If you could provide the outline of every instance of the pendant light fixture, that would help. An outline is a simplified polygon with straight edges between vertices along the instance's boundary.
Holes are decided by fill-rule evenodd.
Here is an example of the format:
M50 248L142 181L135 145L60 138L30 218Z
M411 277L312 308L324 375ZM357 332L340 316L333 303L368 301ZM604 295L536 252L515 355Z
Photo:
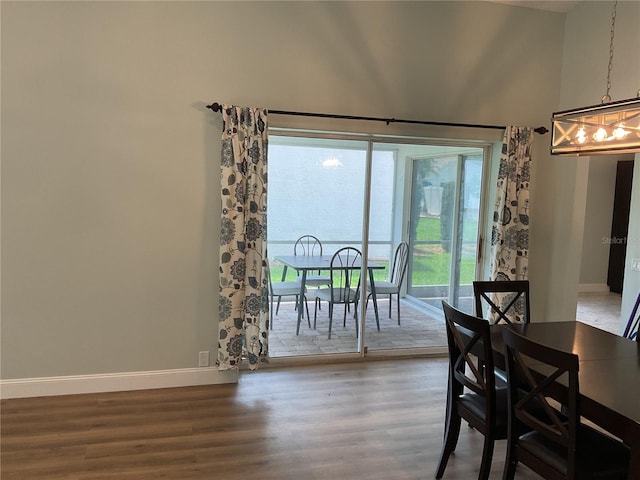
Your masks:
M552 122L551 153L555 155L570 155L574 156L640 152L640 89L636 98L612 102L609 93L611 85L610 79L613 61L614 49L614 36L617 2L615 0L613 8L610 37L610 47L607 77L607 88L601 104L553 113Z

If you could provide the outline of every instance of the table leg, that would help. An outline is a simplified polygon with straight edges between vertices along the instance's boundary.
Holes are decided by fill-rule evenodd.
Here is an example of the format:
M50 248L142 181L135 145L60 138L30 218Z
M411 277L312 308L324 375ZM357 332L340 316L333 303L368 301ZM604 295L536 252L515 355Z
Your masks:
M300 334L299 333L300 326L303 312L304 304L305 286L306 282L307 270L302 269L300 293L298 297L298 313L297 324L296 335Z
M631 452L631 456L629 464L628 480L640 480L640 438L635 437L633 444L629 445Z
M373 300L375 316L376 320L377 328L378 331L380 331L379 316L378 310L377 299L375 289L375 285L373 271L372 269L368 269L369 271L369 280L371 292L371 296Z

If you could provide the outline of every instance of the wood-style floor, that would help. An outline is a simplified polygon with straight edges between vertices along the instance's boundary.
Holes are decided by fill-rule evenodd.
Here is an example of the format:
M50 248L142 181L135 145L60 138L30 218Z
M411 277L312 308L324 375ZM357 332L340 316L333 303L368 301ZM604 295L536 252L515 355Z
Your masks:
M257 372L242 372L239 384L83 395L4 400L1 404L1 459L0 476L1 480L195 479L228 480L243 479L365 479L432 479L441 448L445 402L447 360L422 358L417 359L372 361L346 364L264 369ZM477 477L483 436L463 425L456 453L451 458L443 479L471 480ZM506 442L500 440L496 445L491 479L501 479ZM519 467L516 479L525 480L539 478L525 467Z

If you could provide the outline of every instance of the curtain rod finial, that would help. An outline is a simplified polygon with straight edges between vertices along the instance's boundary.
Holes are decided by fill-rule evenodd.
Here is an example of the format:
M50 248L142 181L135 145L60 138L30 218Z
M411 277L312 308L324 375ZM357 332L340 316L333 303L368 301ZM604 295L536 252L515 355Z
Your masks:
M541 126L534 129L535 132L541 134L545 134L549 131L546 127L542 126Z
M222 110L222 106L219 103L215 102L215 103L205 106L215 112L221 111Z

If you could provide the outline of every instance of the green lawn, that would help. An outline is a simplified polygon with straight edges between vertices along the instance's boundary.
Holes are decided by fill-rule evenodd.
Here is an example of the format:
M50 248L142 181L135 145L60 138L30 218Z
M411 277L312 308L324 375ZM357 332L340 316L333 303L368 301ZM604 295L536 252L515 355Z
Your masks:
M421 241L436 241L437 243L416 250L413 255L412 278L412 285L445 285L449 284L450 264L450 253L445 251L439 242L440 238L440 218L421 218L417 230L417 238ZM475 277L475 258L472 254L468 255L462 254L460 284L471 284ZM477 222L467 222L463 228L463 241L472 241L476 240ZM387 267L383 270L374 270L374 280L387 280L389 276L389 262L383 262ZM273 264L271 268L271 274L274 282L281 280L283 265ZM288 268L286 281L294 281L296 276L295 270Z
M422 217L419 222L416 235L418 241L429 241L437 243L422 246L416 249L413 258L412 285L445 285L449 283L451 254L445 250L440 242L441 238L441 225L440 218L432 218ZM463 254L461 260L460 284L469 284L475 279L475 254ZM478 221L468 221L463 226L463 242L475 242L477 235Z
M444 252L437 254L431 254L413 257L412 285L446 285L449 283L450 265L450 253ZM471 284L475 277L475 257L462 257L461 261L460 284Z
M421 256L414 256L413 260L412 281L412 285L445 285L449 283L450 258L450 254L444 252L439 254L432 254ZM474 279L475 271L475 258L471 257L465 258L463 257L461 263L461 284L471 284ZM374 280L387 280L389 275L388 268L388 262L379 262L385 263L386 267L384 270L374 270ZM274 264L271 268L271 272L273 281L280 281L283 269L282 265ZM295 271L289 268L287 272L286 281L294 281L296 276Z
M439 241L441 238L441 223L440 218L422 217L418 224L416 237L421 241ZM477 221L468 221L463 224L463 241L468 242L477 240L477 233L478 225Z
M374 280L387 280L389 276L388 268L389 268L388 262L378 261L376 259L376 263L380 263L385 265L385 270L374 270ZM281 281L282 276L283 266L278 264L273 264L271 267L272 282ZM295 281L296 275L295 270L288 268L287 271L287 275L285 281ZM322 275L329 275L328 271Z

